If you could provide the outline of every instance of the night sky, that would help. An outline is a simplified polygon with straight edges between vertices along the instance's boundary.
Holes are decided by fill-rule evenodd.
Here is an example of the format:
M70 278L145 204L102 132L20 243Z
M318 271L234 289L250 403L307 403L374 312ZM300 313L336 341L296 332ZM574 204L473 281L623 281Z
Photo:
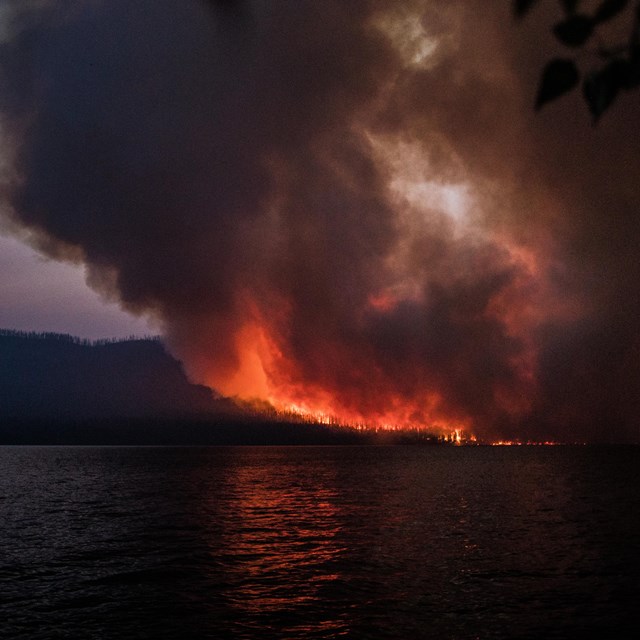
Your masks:
M560 17L560 2L542 2L520 23L513 19L510 2L478 0L275 0L224 2L173 0L5 1L0 18L1 172L4 225L44 255L81 266L44 263L40 274L16 278L25 263L18 245L1 242L0 294L14 306L21 299L38 329L44 319L69 317L69 290L86 302L86 323L69 319L69 331L120 334L148 326L112 311L103 316L98 302L77 285L82 272L93 290L132 313L152 320L194 381L206 383L225 394L270 401L275 406L377 425L420 425L471 430L481 436L569 440L640 439L639 233L640 229L640 94L622 94L595 128L578 91L536 112L533 107L541 69L551 56L567 53L551 38L550 25ZM61 296L37 297L40 278L61 287ZM27 326L26 315L2 311L2 324Z

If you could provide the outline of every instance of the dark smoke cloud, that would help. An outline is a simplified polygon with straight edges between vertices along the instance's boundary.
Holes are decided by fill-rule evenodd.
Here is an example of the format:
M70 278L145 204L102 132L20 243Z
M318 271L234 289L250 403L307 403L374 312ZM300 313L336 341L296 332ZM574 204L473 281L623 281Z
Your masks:
M15 222L34 231L44 249L62 258L82 259L91 267L91 285L119 298L129 310L154 314L162 321L168 340L193 377L221 387L254 361L243 351L252 335L270 354L262 360L270 386L288 397L326 398L330 409L353 418L469 425L480 434L559 439L637 439L640 381L638 218L638 98L627 96L593 129L578 98L568 98L535 116L531 108L539 71L554 49L545 39L552 13L540 11L521 27L511 21L508 2L330 0L223 3L174 0L41 3L21 12L0 52L4 127L16 142L16 180L7 188ZM417 28L439 43L421 62L411 46ZM434 202L410 195L412 171L432 186ZM462 184L470 194L463 223L454 216Z

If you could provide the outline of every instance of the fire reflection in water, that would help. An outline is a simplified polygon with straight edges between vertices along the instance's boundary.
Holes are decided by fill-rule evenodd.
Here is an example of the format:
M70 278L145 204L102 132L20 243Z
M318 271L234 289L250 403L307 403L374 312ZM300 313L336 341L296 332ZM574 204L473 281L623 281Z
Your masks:
M233 521L225 524L221 540L225 553L224 569L227 578L224 596L230 608L238 613L241 623L249 633L256 624L262 629L275 624L282 630L284 624L290 633L316 634L320 637L335 637L348 633L346 610L328 619L317 615L317 603L339 591L343 581L340 571L341 557L346 551L338 536L341 530L341 512L336 500L335 479L329 477L305 479L301 469L283 470L282 466L264 464L262 460L256 460L256 464L239 465L230 470L224 495L229 502L229 512L233 514ZM220 558L220 549L212 549L212 554Z

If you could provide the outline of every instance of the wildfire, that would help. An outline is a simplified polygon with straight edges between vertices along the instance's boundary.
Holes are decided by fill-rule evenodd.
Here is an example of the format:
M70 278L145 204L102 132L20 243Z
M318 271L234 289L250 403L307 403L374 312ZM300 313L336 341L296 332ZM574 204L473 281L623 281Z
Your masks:
M537 255L506 237L480 235L479 248L467 238L475 233L472 221L463 213L470 209L473 195L470 186L424 184L424 175L395 185L408 198L419 184L422 204L411 201L408 208L397 201L399 220L409 237L429 212L422 209L435 197L433 205L448 211L445 223L461 234L458 241L464 245L460 261L441 266L425 280L413 273L412 244L403 235L387 260L384 279L354 301L351 315L345 318L344 309L335 303L336 294L327 294L327 309L321 307L310 316L301 311L287 291L254 293L250 288L239 293L236 317L238 327L232 334L235 362L221 371L214 360L204 378L206 384L229 397L239 398L245 406L302 421L390 431L403 429L435 432L457 445L478 442L471 433L503 415L514 421L531 410L536 397L538 356L534 335L539 319L537 307L550 305L544 298L544 267ZM457 303L477 290L481 292L473 304ZM443 354L438 335L451 351ZM485 271L494 275L485 280L477 274ZM476 332L491 342L471 338ZM316 319L326 316L327 327ZM447 286L460 293L448 295ZM481 374L491 370L488 381ZM504 441L492 444L518 444Z
M306 423L334 425L381 432L427 432L436 434L445 441L455 445L481 444L473 431L472 420L459 415L449 417L443 399L438 392L430 390L427 384L412 395L402 396L383 386L386 378L373 368L370 378L364 377L361 384L365 387L370 383L375 392L368 406L361 407L356 400L350 403L350 392L357 394L359 390L350 388L334 392L331 387L304 381L296 367L296 363L285 355L286 346L280 346L278 331L269 324L254 305L251 309L252 319L238 330L235 337L236 364L230 375L228 371L211 370L206 379L207 384L228 397L234 398L244 407L257 414ZM514 441L498 441L490 444L499 445L533 444Z
M457 420L451 421L438 414L439 395L424 393L425 420L416 419L416 408L411 402L403 403L401 399L388 395L388 408L382 411L363 412L353 408L343 406L338 398L325 389L312 385L304 386L294 381L295 368L284 356L271 334L267 324L252 322L241 329L236 336L238 359L236 371L231 377L220 378L213 374L208 381L210 386L231 397L236 398L241 405L258 414L296 422L339 426L381 433L425 433L436 434L439 441L457 446L481 445L500 446L559 446L567 443L551 440L537 441L516 439L491 441L480 438L472 432L471 421Z

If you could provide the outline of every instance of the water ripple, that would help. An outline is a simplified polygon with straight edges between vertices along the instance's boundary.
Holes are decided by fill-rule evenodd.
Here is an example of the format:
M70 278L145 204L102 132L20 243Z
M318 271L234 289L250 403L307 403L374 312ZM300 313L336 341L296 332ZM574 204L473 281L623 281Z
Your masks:
M634 638L636 604L640 596L640 493L637 482L640 454L637 449L542 448L509 450L390 447L188 448L12 448L0 448L2 535L0 539L0 616L6 638L318 638Z

